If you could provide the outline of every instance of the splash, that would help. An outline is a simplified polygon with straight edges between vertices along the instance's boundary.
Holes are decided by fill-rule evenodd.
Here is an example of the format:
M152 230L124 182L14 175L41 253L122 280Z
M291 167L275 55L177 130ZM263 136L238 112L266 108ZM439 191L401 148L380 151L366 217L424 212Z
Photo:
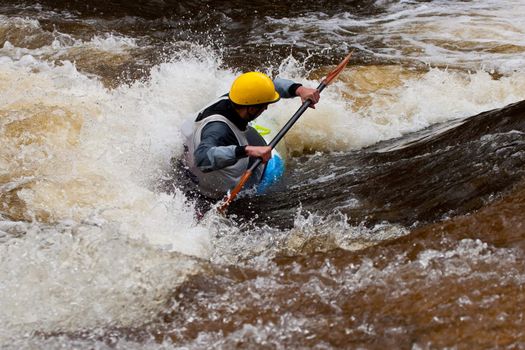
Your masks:
M331 215L323 216L298 210L292 228L287 230L280 230L266 225L255 227L248 223L240 225L235 225L235 217L227 219L215 217L209 217L209 224L215 228L215 232L211 239L211 243L214 247L210 261L219 264L247 264L261 267L267 265L268 261L277 257L292 256L304 256L339 249L350 251L356 251L407 235L409 231L401 226L384 223L369 227L363 224L355 226L348 223L348 218L343 214L337 212Z
M13 32L0 34L5 42L0 52L0 167L0 254L2 258L0 314L2 344L11 337L38 332L68 332L138 326L155 318L166 305L170 291L189 275L202 272L206 260L219 264L249 261L260 267L276 256L305 255L339 249L357 250L407 234L404 228L386 224L371 228L348 226L347 218L336 215L326 218L298 213L293 230L283 231L270 227L251 228L215 217L211 221L195 222L192 204L179 192L168 194L156 191L156 183L169 168L170 159L182 155L182 141L178 126L198 109L225 92L238 72L224 67L218 54L206 48L188 43L170 59L148 70L146 78L127 85L121 84L111 89L84 67L97 65L99 59L105 63L136 60L137 40L114 35L102 35L80 40L57 32L50 35L36 21L17 19ZM343 152L356 149L446 120L461 118L524 98L523 74L512 70L500 77L477 67L471 72L428 68L417 70L388 66L366 66L347 70L337 83L325 91L316 110L309 110L289 134L282 146L287 154L299 155L317 152ZM247 325L224 342L223 335L202 334L202 343L230 344L245 336L269 338L271 334L285 334L306 325L306 320L284 314L276 325L261 331L262 325ZM395 259L387 270L363 263L357 271L351 266L341 278L365 289L376 284L366 279L367 274L384 279L405 271L404 266ZM279 73L309 86L316 86L324 68L309 73L296 60L284 60ZM265 119L276 132L299 106L298 100L290 100L271 107ZM456 254L428 251L411 268L421 277L428 273L428 266L455 259ZM458 253L460 260L469 259L471 246L480 246L479 242L464 242L467 247ZM481 260L490 257L481 246ZM404 285L404 281L393 280L392 284ZM372 332L364 321L362 329ZM513 68L520 64L506 60ZM81 57L83 62L71 63Z
M286 154L299 155L306 153L348 151L368 146L383 140L399 137L408 133L420 130L436 123L468 117L487 110L498 108L525 98L522 72L513 73L507 76L496 78L488 72L481 70L473 73L435 68L422 71L413 69L386 65L388 66L367 66L351 67L342 73L338 81L325 90L315 110L307 111L285 138ZM298 107L296 100L289 100L271 107L261 119L277 130L283 125ZM280 74L285 77L292 76L298 69L296 65L286 65L287 69ZM296 79L306 86L316 86L317 82L308 78ZM327 70L323 69L312 73L313 78L323 75Z
M0 222L0 232L5 233L0 248L2 259L0 290L3 296L0 300L2 327L0 334L3 343L9 337L35 331L46 333L59 332L76 332L82 329L93 329L110 326L127 327L146 322L162 310L172 287L181 283L187 275L198 272L201 268L198 262L189 257L163 250L136 240L129 239L119 228L117 224L93 220L82 223L66 221L53 225L45 225L34 223L24 223Z
M180 83L188 68L195 70L195 76L209 77L209 62L191 59L175 64L162 65L156 68L150 81L108 90L99 80L82 74L72 63L65 61L58 65L26 55L17 60L3 56L0 71L1 80L0 137L3 146L0 155L2 170L0 175L1 203L0 247L3 264L0 273L2 294L0 319L3 325L0 336L3 340L27 332L66 332L110 326L130 326L137 322L145 322L162 308L172 288L200 269L202 264L196 257L206 258L209 253L209 228L196 224L192 206L181 193L166 194L154 191L156 181L169 164L170 157L180 155L181 147L178 126L189 112L202 102L198 97L183 104L172 96L185 94L185 85ZM178 66L166 75L166 67Z

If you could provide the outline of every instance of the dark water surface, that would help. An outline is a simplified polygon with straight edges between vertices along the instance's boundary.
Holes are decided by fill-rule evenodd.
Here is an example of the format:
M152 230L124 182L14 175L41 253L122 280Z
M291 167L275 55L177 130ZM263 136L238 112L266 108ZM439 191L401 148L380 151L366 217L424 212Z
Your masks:
M520 102L501 109L490 111L459 121L450 121L397 140L386 141L365 149L350 153L316 156L298 160L291 175L287 177L287 187L257 198L247 198L237 201L231 208L232 213L244 213L246 208L253 207L244 215L249 218L256 212L262 212L260 220L292 225L296 209L299 205L305 210L326 216L337 210L346 215L355 224L363 222L374 224L385 221L406 226L438 221L448 216L463 214L479 209L501 192L511 187L523 178L525 148L525 102ZM311 183L312 174L321 172L322 181Z

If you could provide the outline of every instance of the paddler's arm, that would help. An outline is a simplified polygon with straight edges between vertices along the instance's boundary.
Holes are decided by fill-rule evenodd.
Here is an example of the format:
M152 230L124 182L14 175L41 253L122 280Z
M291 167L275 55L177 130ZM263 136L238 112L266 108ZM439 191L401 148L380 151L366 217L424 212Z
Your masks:
M246 157L245 148L238 145L235 135L225 123L221 122L211 122L202 129L201 136L201 141L194 153L195 164L202 172L209 172L222 169L236 163L238 159Z
M239 146L235 136L229 127L225 123L219 122L211 122L203 128L201 135L201 141L194 153L195 164L204 173L222 169L234 164L240 159L249 156L251 157L262 158L263 162L268 161L271 156L271 147L267 146Z
M282 98L292 98L298 96L301 98L301 103L309 99L313 102L309 107L315 108L315 103L319 102L320 96L318 89L305 87L302 84L296 83L291 80L279 78L278 77L273 80L276 90Z

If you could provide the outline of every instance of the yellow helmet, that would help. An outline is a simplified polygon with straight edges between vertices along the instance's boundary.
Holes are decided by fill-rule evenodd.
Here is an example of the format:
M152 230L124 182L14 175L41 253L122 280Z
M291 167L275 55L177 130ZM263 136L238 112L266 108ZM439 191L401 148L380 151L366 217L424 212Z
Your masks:
M236 104L245 106L272 103L277 102L280 98L280 94L276 91L272 80L265 74L258 72L249 72L243 74L236 78L231 87L229 94L230 100Z

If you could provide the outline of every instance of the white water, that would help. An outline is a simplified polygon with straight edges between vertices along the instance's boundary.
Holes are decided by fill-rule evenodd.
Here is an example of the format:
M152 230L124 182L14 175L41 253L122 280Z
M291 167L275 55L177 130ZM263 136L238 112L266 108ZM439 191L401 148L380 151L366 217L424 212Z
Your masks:
M29 49L7 44L0 50L0 176L2 192L15 191L18 201L0 209L4 216L18 216L22 222L3 220L0 224L0 295L0 342L34 331L75 331L100 327L139 325L155 316L162 309L170 291L189 274L201 270L203 260L225 263L267 254L271 251L297 250L312 236L326 235L340 224L330 240L337 246L352 250L358 244L367 245L359 228L347 227L344 219L323 221L307 215L299 215L293 232L277 232L269 228L262 228L258 239L253 239L231 223L213 219L199 223L194 220L192 207L180 193L172 196L154 191L156 181L169 166L170 157L181 155L182 143L178 128L184 119L214 98L226 92L237 73L220 67L220 58L206 48L196 47L169 62L154 67L147 81L108 91L97 78L81 73L67 57L73 49L101 51L114 55L125 55L137 45L133 39L111 36L95 38L89 42L74 40L70 43L61 36L42 48ZM316 110L307 112L286 139L286 150L290 152L351 150L420 129L437 122L464 117L525 98L525 88L520 55L503 58L504 62L497 67L505 76L495 81L486 71L474 69L471 74L432 68L428 73L408 74L396 84L355 90L351 82L355 77L371 75L375 81L388 80L399 71L369 67L361 71L349 69L334 86L326 89ZM296 99L271 106L262 121L277 130L299 106ZM291 59L281 64L281 74L310 86L318 85L304 74L300 64ZM436 61L439 56L458 63L462 59L426 48L422 60ZM38 33L41 29L37 21L16 19L18 25L27 26ZM13 26L12 19L2 18L1 25ZM423 27L419 29L429 36L436 30ZM371 98L366 103L357 103L362 94ZM393 238L404 231L389 229ZM59 63L48 63L58 57L67 59Z
M525 50L525 3L519 0L450 1L446 0L436 0L428 2L402 1L384 1L380 0L375 3L385 11L373 17L362 18L354 14L344 11L332 16L319 12L313 12L300 17L288 18L269 18L266 26L257 29L253 36L252 42L257 44L269 39L276 44L300 47L322 47L326 49L335 49L348 50L352 47L356 47L374 56L386 59L409 60L432 65L459 67L475 71L481 69L509 73L522 70L525 65L523 54Z

